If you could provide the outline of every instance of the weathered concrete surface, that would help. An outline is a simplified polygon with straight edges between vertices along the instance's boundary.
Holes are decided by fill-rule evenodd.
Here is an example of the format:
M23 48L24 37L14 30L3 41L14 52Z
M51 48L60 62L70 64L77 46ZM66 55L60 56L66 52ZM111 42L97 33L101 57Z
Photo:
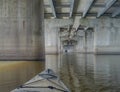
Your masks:
M61 46L62 45L60 41L59 33L60 27L64 27L65 26L70 25L74 22L73 21L72 19L46 19L45 22L45 53L48 54L55 54L60 52Z
M90 27L93 27L94 29L94 41L93 39L94 43L93 41L94 46L93 47L93 51L97 54L120 54L120 40L119 42L120 36L120 19L108 18L102 18L98 19L82 19L80 20L80 24L83 25Z
M0 60L27 60L40 59L44 59L44 40L43 23L44 16L43 11L43 0L0 0Z
M93 53L94 49L94 32L93 32L90 30L89 29L86 33L84 30L80 30L76 33L79 34L78 42L76 46L75 47L74 51L77 52L84 53L88 52L86 53Z

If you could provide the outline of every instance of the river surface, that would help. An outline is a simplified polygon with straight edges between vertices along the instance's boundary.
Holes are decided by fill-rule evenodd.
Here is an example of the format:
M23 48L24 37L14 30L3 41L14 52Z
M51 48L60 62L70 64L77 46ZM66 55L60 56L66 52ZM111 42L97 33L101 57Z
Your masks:
M29 80L36 75L41 71L43 70L44 66L44 62L30 61L0 61L0 92L9 92L17 87L22 84Z
M63 81L68 87L72 92L120 92L120 55L103 55L85 54L78 54L66 53L68 54L54 55L46 55L46 68L50 68L54 70L60 77Z
M65 53L67 54L53 55L46 55L46 64L45 62L46 69L49 68L53 69L60 77L61 79L67 86L71 91L72 92L120 92L120 55L103 55L85 54L79 54ZM11 92L9 91L15 88L19 85L24 83L40 72L44 67L44 63L42 62L36 62L18 61L14 62L6 61L1 61L0 64L0 92Z

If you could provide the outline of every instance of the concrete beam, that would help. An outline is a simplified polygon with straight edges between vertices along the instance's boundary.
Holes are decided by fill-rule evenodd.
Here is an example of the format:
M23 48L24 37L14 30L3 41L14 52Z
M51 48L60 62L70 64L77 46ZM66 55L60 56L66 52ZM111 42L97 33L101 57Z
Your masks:
M54 17L55 19L57 17L56 14L54 2L54 0L49 0L52 10Z
M94 2L93 7L97 7L100 8L98 7L102 8L106 6L106 4L100 3L95 3ZM120 6L118 2L116 5L115 3L112 7L118 8Z
M73 39L74 35L75 37L75 32L76 32L79 26L79 22L81 18L80 16L78 17L79 16L75 17L73 25L71 29L70 28L69 39Z
M64 15L64 17L68 17L69 15L69 13L67 12L65 13L57 13L57 17L58 16L62 18ZM97 13L89 13L88 12L87 17L96 17L97 15ZM45 18L51 18L52 17L52 13L45 13ZM78 16L78 17L82 16L82 12L77 12L79 13L73 13L73 16ZM107 15L107 17L112 15L110 14L112 13L104 13L103 17L104 15L106 17ZM119 15L118 17L120 17Z
M84 18L90 9L95 0L91 0L89 3L89 5L88 5L83 13L83 16L82 17Z
M68 39L62 40L63 43L66 42L70 43L69 42L75 43L73 42L77 42L77 39L73 38L74 39Z
M59 36L62 37L68 37L69 35L69 33L68 32L64 33L66 32L62 33L61 32Z
M56 4L56 8L68 8L72 5L71 4L66 2L67 3L57 4L56 2L55 6ZM94 2L93 7L99 7L97 8L101 7L99 8L103 7L102 8L106 6L105 4L101 3L95 3ZM45 8L49 8L52 7L48 4L45 4L44 6ZM112 7L118 8L119 6L119 2L118 4L114 4Z
M57 9L58 8L69 8L71 6L70 3L65 3L59 4L55 3ZM45 4L44 6L45 8L49 8L52 7L48 4Z
M71 1L70 10L70 16L69 16L71 19L73 12L74 4L74 0L69 0Z
M102 16L114 3L118 0L108 0L107 4L106 4L105 8L100 11L97 16L98 17Z
M112 13L112 17L115 17L120 14L120 7L116 9L117 10Z
M62 41L70 39L66 36L63 37L61 37L61 39Z

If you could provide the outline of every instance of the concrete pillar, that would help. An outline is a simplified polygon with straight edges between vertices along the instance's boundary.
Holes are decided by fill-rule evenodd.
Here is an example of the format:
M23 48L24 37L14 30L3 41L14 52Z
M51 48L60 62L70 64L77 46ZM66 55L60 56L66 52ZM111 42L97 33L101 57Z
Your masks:
M44 17L43 8L43 0L0 0L0 60L34 60L39 59L37 60L44 59L44 40L43 21Z
M78 40L78 42L76 46L75 47L75 52L83 53L87 53L85 52L89 53L93 53L94 44L93 46L94 42L94 34L93 30L86 30L88 31L82 30L80 30L76 33L79 35Z
M70 25L74 22L70 19L46 19L45 22L45 53L48 54L55 54L60 52L61 47L59 33L60 28L68 25Z
M79 35L77 45L75 45L75 52L82 52L83 54L84 50L84 35L85 35L83 30L78 30L77 34Z
M120 25L120 19L108 18L100 18L98 19L82 19L80 20L80 24L83 25L90 27L93 27L94 29L94 52L97 54L120 54L120 40L119 42L120 36L120 28L119 23Z

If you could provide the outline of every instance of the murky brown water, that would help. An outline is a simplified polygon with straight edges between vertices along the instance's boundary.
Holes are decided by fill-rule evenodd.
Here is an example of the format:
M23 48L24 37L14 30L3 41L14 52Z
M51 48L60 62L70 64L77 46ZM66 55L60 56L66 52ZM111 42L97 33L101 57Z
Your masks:
M2 61L4 62L0 61L0 92L9 92L14 89L19 85L23 84L24 83L33 77L37 74L42 70L43 70L44 64L44 62L32 61Z
M72 92L120 92L120 56L118 55L96 55L98 56L91 54L63 54L61 55L46 55L46 68L50 68L54 70L61 78L65 84L69 87ZM22 84L30 79L41 71L42 68L43 70L44 63L42 62L25 62L27 61L19 62L13 62L3 61L5 62L0 62L0 92L11 92L9 91L15 88L19 85Z
M71 90L73 92L120 92L120 56L118 55L96 55L98 56L91 54L63 54L61 55L47 55L47 59L48 57L46 64L46 68L48 67L53 69L54 71L59 72L59 74L61 78L64 82Z

